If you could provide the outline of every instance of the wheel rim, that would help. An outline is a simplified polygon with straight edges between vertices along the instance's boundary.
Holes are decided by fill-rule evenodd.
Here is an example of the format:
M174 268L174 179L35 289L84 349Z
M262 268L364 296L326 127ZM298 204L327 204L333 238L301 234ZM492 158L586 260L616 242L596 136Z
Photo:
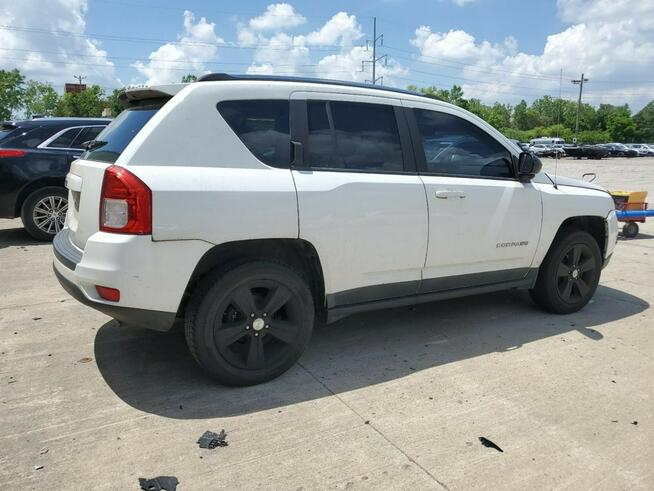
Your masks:
M67 211L68 205L67 199L59 196L46 196L37 202L33 209L32 216L34 222L38 229L48 234L56 234L63 228Z
M236 368L248 370L256 370L272 365L281 360L294 349L293 344L301 330L301 303L288 287L274 280L256 280L247 282L232 290L219 307L214 322L213 336L215 346L224 359Z
M570 247L563 256L557 270L557 288L559 295L563 301L573 304L584 300L591 290L595 277L598 265L594 256L590 248L584 244L575 244Z

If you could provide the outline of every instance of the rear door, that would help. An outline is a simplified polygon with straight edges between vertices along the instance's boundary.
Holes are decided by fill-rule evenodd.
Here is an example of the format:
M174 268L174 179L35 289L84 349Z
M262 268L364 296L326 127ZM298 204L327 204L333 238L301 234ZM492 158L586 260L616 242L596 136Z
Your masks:
M385 97L370 97L318 92L297 92L291 95L291 132L296 155L292 172L298 196L300 238L305 239L316 247L323 267L328 305L332 307L412 294L417 292L427 246L427 214L424 186L415 171L415 164L406 124L399 100Z
M416 156L419 171L425 184L429 214L429 246L423 273L422 293L523 279L533 260L540 233L542 212L540 192L531 184L516 180L512 152L464 113L448 108L435 110L435 105L412 103L406 115L417 145Z

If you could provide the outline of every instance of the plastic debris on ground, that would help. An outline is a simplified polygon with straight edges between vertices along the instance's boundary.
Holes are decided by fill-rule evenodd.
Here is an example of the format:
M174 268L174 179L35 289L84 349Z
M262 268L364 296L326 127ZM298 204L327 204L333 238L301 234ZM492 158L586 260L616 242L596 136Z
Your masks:
M498 451L503 453L503 450L496 444L490 440L484 437L479 437L479 441L480 441L482 445L488 448L492 448Z
M160 476L151 479L139 478L139 484L141 489L147 491L175 491L179 482L177 478L173 476Z
M227 436L224 429L218 434L210 431L205 431L205 433L201 436L197 442L201 448L213 449L217 447L224 447L228 446L228 442L225 440Z

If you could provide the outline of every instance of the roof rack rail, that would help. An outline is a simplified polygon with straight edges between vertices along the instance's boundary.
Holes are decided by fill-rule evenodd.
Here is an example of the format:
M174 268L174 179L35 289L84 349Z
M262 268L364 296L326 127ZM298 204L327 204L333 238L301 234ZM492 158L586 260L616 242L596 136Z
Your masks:
M225 73L212 73L201 76L196 82L231 81L268 81L291 82L309 83L342 86L371 89L430 98L427 95L407 90L384 86L379 86L355 82L305 77L266 75L233 75Z

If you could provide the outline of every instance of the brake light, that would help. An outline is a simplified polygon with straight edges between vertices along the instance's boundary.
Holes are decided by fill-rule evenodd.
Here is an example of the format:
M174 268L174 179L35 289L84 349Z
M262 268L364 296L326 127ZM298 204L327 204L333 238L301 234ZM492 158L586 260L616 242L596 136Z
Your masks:
M4 158L21 157L25 156L27 152L24 150L2 149L0 149L0 158Z
M136 176L123 167L112 165L105 170L102 188L100 210L100 231L125 234L146 235L152 233L152 205L151 190Z

